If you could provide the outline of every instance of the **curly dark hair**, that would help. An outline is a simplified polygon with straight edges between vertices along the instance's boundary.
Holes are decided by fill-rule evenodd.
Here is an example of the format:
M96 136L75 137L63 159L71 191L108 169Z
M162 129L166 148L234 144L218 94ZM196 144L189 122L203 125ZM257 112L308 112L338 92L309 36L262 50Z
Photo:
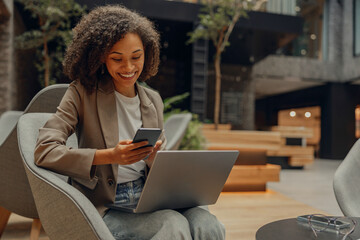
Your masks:
M138 80L142 82L157 74L159 63L159 56L160 50L159 35L155 28L153 23L146 18L133 11L131 11L120 5L109 5L95 8L87 15L83 17L73 30L74 36L72 41L66 51L63 63L64 70L64 74L73 81L80 81L88 91L92 91L103 76L102 69L102 65L106 57L114 44L124 37L128 33L135 33L139 35L143 43L145 54L144 68Z

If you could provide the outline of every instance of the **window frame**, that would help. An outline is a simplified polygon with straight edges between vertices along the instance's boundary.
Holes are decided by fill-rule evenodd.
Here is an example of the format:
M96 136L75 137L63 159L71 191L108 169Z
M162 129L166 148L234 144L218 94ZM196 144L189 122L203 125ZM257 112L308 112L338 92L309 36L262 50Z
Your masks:
M353 0L353 56L358 57L360 57L360 0ZM356 14L357 12L357 8L359 8L358 17L358 23L357 23L356 19L357 20ZM357 35L357 30L358 32L358 38ZM356 5L358 4L359 6Z

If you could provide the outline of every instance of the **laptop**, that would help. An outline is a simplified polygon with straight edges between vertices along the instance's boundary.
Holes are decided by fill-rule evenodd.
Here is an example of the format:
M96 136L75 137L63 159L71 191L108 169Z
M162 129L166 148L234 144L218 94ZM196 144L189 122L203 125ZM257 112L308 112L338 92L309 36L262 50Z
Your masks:
M140 213L150 212L162 209L176 209L215 204L237 158L239 151L223 151L211 150L197 151L159 151L156 156L152 165L139 200L136 205L111 204L106 204L107 207L127 212Z

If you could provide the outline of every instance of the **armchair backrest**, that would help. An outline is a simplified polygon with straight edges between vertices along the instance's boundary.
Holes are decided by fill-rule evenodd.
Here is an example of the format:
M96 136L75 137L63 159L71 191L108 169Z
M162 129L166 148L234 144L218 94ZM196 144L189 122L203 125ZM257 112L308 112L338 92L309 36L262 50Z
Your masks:
M345 216L360 217L360 184L359 186L360 178L360 140L358 140L353 146L345 158L339 166L335 173L333 183L333 187L336 198L338 203L341 210Z
M76 189L61 179L58 174L55 174L51 171L36 166L34 162L34 150L39 128L42 127L52 114L46 113L29 113L21 116L18 122L17 128L20 153L35 201L36 206L43 226L48 236L52 239L108 239L115 240L98 212L91 202L81 193ZM74 134L67 140L67 145L74 148L78 147L75 135Z
M4 139L0 147L0 205L10 211L22 216L32 218L38 218L38 214L35 205L31 190L25 172L18 146L16 124L13 124L12 127L7 136L3 137ZM52 85L43 89L37 93L28 105L24 112L24 113L37 112L43 112L54 113L68 87L68 84L55 84L57 85Z
M0 147L2 144L13 129L16 125L17 122L19 118L23 113L23 111L7 111L3 113L0 118Z
M170 116L166 121L164 125L166 140L167 138L167 143L165 147L166 150L175 150L179 148L181 141L183 138L186 132L188 126L192 118L192 114L190 113L183 113L181 114L175 114Z

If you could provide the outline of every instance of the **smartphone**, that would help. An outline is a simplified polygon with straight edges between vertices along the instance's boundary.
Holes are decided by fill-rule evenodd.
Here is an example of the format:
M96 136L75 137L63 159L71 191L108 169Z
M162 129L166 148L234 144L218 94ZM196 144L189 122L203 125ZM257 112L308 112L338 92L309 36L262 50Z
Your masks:
M320 226L325 226L323 227L329 226L329 228L336 229L340 229L344 228L349 227L350 223L344 222L340 220L336 220L336 224L332 219L328 225L328 221L326 218L315 216L313 216L312 220L312 224L313 223ZM301 215L303 216L298 216L297 219L299 222L308 223L308 216L310 215Z
M133 139L133 143L141 142L144 141L148 141L148 145L139 148L142 148L150 146L154 147L156 143L159 138L162 131L160 128L139 128L136 133ZM138 147L137 149L139 149Z

